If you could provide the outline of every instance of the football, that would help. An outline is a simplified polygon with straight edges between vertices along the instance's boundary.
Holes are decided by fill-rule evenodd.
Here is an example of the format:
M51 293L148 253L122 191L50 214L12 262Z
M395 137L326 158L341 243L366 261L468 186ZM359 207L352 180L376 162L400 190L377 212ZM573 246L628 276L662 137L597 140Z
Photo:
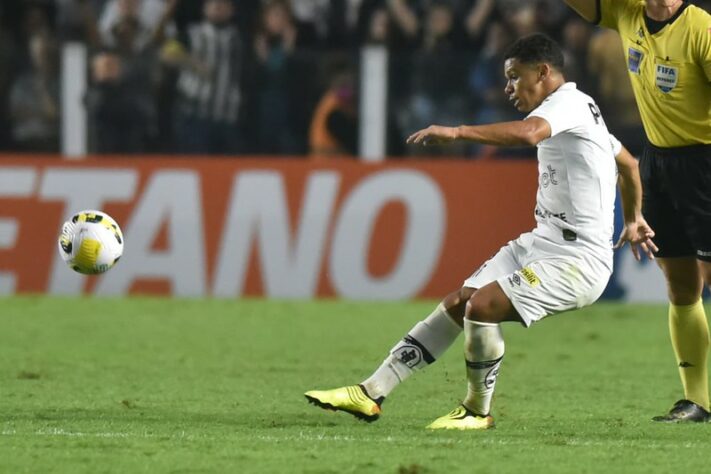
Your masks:
M73 215L71 219L63 224L58 241L59 253L68 266L77 272L90 275L104 273L114 266L123 253L124 239L120 228L116 221L107 214L97 210L84 210Z

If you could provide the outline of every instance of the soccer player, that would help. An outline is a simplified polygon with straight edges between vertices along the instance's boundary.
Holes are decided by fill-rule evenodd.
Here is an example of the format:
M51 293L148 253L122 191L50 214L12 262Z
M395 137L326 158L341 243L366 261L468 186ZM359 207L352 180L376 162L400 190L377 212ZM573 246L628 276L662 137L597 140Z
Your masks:
M668 422L689 421L701 422L710 420L707 363L709 348L709 329L701 298L704 282L711 285L711 15L701 9L680 0L565 0L569 5L587 20L618 31L622 38L628 71L647 137L647 144L640 161L640 169L644 192L643 212L656 232L655 241L659 248L657 261L665 276L670 301L669 312L669 329L684 391L684 399L678 401L666 415L654 417L656 421Z
M490 409L495 383L504 354L504 343L500 323L511 320L527 326L547 316L590 305L601 295L612 271L612 251L613 214L617 165L624 205L625 226L618 247L629 241L637 259L640 248L652 259L654 250L653 233L641 215L641 185L636 161L608 131L594 100L566 81L562 72L563 55L559 46L545 35L535 34L516 41L505 55L506 94L517 110L529 113L525 120L476 126L447 127L434 125L410 135L407 142L422 145L464 140L493 145L525 145L538 147L539 183L535 213L537 227L508 244L464 281L462 288L448 295L428 317L414 326L370 377L360 384L331 390L305 392L306 399L320 407L344 411L371 422L379 417L383 400L402 381L439 358L464 329L468 393L459 407L428 425L432 429L488 429L494 424Z

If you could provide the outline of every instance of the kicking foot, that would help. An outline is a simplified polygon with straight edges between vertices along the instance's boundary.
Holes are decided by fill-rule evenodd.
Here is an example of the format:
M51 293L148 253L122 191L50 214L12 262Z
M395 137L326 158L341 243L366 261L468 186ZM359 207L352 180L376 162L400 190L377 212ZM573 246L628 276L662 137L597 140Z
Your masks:
M304 395L309 402L322 408L337 411L344 411L358 418L367 422L371 422L375 421L379 418L381 411L380 404L368 396L364 389L359 385L355 385L322 391L314 390L306 392Z

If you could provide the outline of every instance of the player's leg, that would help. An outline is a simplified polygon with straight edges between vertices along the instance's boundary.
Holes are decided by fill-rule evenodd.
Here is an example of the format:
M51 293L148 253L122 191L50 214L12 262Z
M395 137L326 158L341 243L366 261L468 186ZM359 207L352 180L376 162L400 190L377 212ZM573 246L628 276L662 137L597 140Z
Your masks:
M331 390L306 392L305 396L312 403L325 408L345 411L368 421L375 421L380 416L380 406L393 389L413 374L436 361L451 345L462 331L462 325L467 305L476 288L481 287L520 268L516 258L514 249L518 244L510 243L501 249L466 280L462 288L448 295L427 318L417 323L390 351L388 355L372 375L360 384ZM531 240L530 234L526 239Z
M701 297L703 286L703 279L701 267L695 257L658 258L657 260L666 278L670 303L669 310L669 323L670 335L677 362L684 391L684 399L677 402L667 415L655 417L656 421L674 422L679 421L706 421L709 416L709 400L707 360L709 349L709 329Z
M708 172L711 167L708 157L697 156L691 147L685 153L677 149L671 153L647 147L640 161L640 171L643 187L643 214L655 232L655 242L658 247L657 261L665 276L670 303L669 310L669 323L670 335L684 389L685 399L679 400L667 415L655 417L655 421L707 421L709 405L707 359L709 348L709 332L701 297L703 285L702 273L697 262L697 250L711 250L711 230L707 208L702 203L711 200L711 185Z
M517 255L526 255L521 260L522 266L513 272L483 286L472 295L467 306L464 323L466 361L468 385L467 394L461 406L449 414L434 421L429 427L433 429L486 429L493 426L493 419L490 414L492 398L505 347L500 326L501 322L509 321L518 322L528 326L550 315L590 305L599 298L607 283L611 272L611 262L594 254L579 253L575 251L565 255L566 249L541 239L528 242L525 238L513 244ZM471 282L476 286L476 278Z
M497 281L485 285L474 293L468 301L463 324L465 337L465 359L467 370L467 394L461 406L430 424L429 429L486 429L494 426L493 418L489 413L496 380L504 354L505 345L499 322L507 321L523 322L508 297L501 288Z
M698 260L698 267L705 285L711 288L711 260L707 261L705 260Z
M389 395L395 387L408 378L415 372L435 362L452 344L461 332L466 303L474 290L464 287L446 296L443 300L428 317L417 323L390 351L389 355L372 375L365 380L361 384L370 397L380 401Z
M474 413L487 416L490 412L491 400L494 390L496 379L504 354L505 347L502 332L499 323L507 321L523 322L507 296L501 288L498 282L492 282L480 290L470 299L464 320L465 350L468 384L468 392L463 404Z
M415 325L390 351L388 355L378 368L365 380L359 384L330 390L313 390L305 393L306 398L312 403L324 408L344 411L367 421L374 421L379 417L381 405L392 390L414 373L435 362L451 345L462 331L461 327L466 305L474 289L464 287L446 296L429 316Z

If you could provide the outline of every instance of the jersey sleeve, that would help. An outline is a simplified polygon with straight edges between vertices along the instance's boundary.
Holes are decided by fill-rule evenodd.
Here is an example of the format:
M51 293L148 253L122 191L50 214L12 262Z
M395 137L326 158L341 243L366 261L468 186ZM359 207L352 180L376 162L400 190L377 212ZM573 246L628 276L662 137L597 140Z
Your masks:
M699 30L695 36L698 40L694 42L696 51L694 55L699 65L703 70L708 81L711 82L711 15L704 13L701 19L697 25Z
M613 154L616 158L617 156L621 152L623 144L622 146L622 144L614 135L610 134L609 136L611 145L612 147Z
M600 20L598 24L601 26L610 28L616 30L618 30L619 21L621 17L625 15L625 13L631 11L632 6L636 3L640 3L636 0L599 0L599 16Z
M551 128L551 137L570 130L579 125L576 120L577 114L570 110L570 106L565 101L563 97L557 96L550 96L544 102L531 112L526 118L537 117L541 118L547 121Z

